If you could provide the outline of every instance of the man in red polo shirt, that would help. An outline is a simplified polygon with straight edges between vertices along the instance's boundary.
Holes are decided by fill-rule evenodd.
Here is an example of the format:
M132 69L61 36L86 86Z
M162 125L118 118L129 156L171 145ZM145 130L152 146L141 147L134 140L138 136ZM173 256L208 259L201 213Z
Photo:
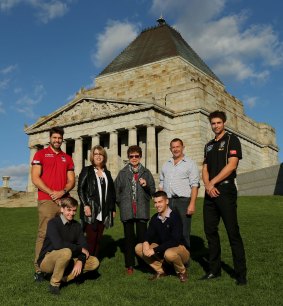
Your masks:
M60 127L54 127L50 129L50 145L45 149L40 150L35 154L31 164L32 164L31 175L33 184L38 188L38 213L39 223L35 249L35 275L34 277L36 281L42 281L44 278L37 264L38 257L41 250L46 233L47 224L50 219L60 212L60 199L69 195L69 191L74 188L75 184L74 164L72 158L61 150L61 146L63 141L64 130Z

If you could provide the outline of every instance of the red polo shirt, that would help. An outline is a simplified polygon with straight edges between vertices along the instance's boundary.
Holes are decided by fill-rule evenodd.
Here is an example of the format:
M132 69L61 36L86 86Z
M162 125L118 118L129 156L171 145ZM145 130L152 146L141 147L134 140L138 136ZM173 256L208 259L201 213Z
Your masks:
M74 171L74 164L72 158L68 155L62 151L60 151L56 154L50 147L43 149L36 152L31 163L33 165L41 165L42 169L41 178L46 185L51 189L57 191L63 190L65 188L67 181L67 171ZM38 200L51 200L51 197L46 193L38 189Z

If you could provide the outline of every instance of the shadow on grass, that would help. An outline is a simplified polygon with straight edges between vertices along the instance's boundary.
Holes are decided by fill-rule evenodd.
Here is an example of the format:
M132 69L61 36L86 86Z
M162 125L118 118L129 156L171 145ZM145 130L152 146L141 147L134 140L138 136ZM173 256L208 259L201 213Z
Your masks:
M209 270L209 251L207 247L205 247L204 240L200 237L196 236L192 236L190 237L191 241L191 251L190 249L191 255L191 259L196 262L201 266L205 273L211 272ZM221 262L221 269L227 273L231 278L235 278L235 273L233 268L229 265L222 261Z
M100 243L99 253L98 258L100 262L102 262L104 258L114 258L117 251L118 241L116 241L109 235L103 235L101 240Z

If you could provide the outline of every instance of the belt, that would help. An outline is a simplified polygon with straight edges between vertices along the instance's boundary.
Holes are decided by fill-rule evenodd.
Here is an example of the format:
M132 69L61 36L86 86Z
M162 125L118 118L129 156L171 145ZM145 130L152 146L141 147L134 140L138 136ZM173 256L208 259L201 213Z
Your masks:
M177 199L177 198L181 198L180 197L176 195L172 195L171 199L172 198Z
M226 184L230 184L228 183L233 184L234 184L234 179L232 180L225 180L217 184L219 186Z
M186 197L174 195L172 195L171 198L176 199L186 198Z

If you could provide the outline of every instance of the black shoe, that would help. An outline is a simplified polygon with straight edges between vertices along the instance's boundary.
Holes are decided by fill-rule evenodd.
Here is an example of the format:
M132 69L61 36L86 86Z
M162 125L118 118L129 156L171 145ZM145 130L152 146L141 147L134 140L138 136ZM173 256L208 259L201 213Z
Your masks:
M59 286L52 286L50 283L49 288L49 292L54 295L59 295L60 294L60 290Z
M75 281L76 285L80 285L84 283L85 281L84 275L82 272L80 275L75 278Z
M209 280L217 278L221 276L221 273L214 274L212 273L209 273L205 274L202 278L201 276L200 280Z
M44 273L43 273L39 271L37 272L35 272L34 277L35 282L40 282L44 281Z
M247 281L246 277L237 277L236 280L235 284L239 286L242 286L247 285Z

